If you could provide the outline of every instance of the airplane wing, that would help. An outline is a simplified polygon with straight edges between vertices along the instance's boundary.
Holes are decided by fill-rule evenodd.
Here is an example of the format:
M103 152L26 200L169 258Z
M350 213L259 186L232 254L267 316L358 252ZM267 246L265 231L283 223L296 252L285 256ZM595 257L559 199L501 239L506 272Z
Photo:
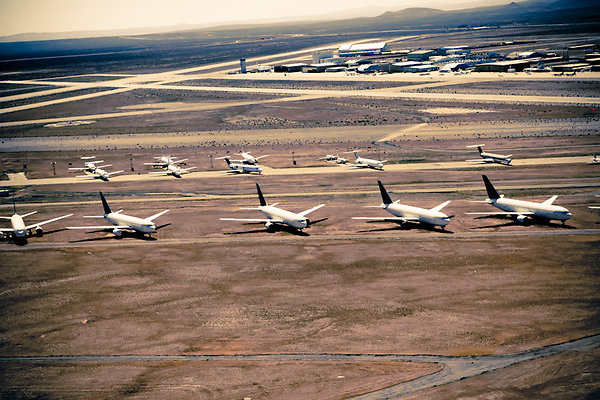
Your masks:
M237 221L244 222L265 223L269 222L273 223L284 223L284 221L283 220L271 219L247 219L227 218L220 218L220 220L225 221Z
M89 174L87 175L81 175L75 176L78 178L98 178L101 176L97 174Z
M324 206L326 204L320 204L310 209L303 211L299 213L298 214L302 216L305 216L318 209Z
M165 209L167 210L162 211L147 218L145 219L152 221L154 219L155 219L169 211L169 209Z
M419 219L415 217L352 217L352 219L359 220L364 220L381 221L400 222L419 221Z
M105 225L103 226L90 226L70 227L66 227L66 229L116 229L114 228L121 229L131 229L131 227L127 225Z
M187 158L185 159L184 159L172 161L173 164L181 163L186 161L189 159Z
M468 212L467 215L508 215L506 216L515 215L523 215L525 216L536 215L532 212Z
M354 167L365 168L369 168L370 166L366 164L349 164L348 166Z
M52 222L65 218L72 216L73 215L72 213L67 215L66 215L48 220L44 221L34 224L30 225L25 227L25 229L30 229L36 227Z
M116 171L108 173L108 176L114 175L120 173L124 172L124 170L118 170L120 171Z
M169 171L164 170L166 171L150 172L148 173L150 174L167 175L171 174L173 172Z
M12 232L15 231L11 228L0 228L0 232Z
M438 212L450 203L452 201L447 201L443 203L429 210L431 211Z
M259 159L269 156L267 155L262 155L264 156L256 157L254 158L257 160L261 160Z
M184 172L190 172L188 171L198 168L194 166L195 167L184 168L180 169Z
M550 205L555 201L558 196L559 195L556 195L552 196L552 197L548 199L543 202L541 203L545 205Z
M163 166L166 164L164 163L158 162L155 162L151 163L144 163L144 165L151 166Z

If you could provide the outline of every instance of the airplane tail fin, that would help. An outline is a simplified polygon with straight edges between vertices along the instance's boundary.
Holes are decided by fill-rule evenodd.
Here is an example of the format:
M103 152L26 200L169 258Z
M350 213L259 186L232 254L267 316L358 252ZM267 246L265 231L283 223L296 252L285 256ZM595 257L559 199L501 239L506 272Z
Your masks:
M392 202L392 201L387 191L383 185L381 181L378 180L378 183L382 198L384 204L391 204Z
M256 182L256 186L259 199L260 205L261 206L267 206L267 204L265 200L259 185Z
M477 146L479 153L482 154L483 152L481 145Z
M102 192L100 192L99 191L102 202L104 210L105 215L112 213L111 209L106 200Z
M485 185L489 200L490 199L497 199L501 197L490 181L486 175L482 175L483 180Z

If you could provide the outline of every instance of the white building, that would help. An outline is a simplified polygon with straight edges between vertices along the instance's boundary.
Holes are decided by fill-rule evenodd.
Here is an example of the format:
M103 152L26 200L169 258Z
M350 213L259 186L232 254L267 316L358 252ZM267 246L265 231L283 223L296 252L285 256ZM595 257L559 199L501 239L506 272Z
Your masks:
M376 42L376 43L346 44L341 45L338 50L339 57L352 57L356 56L377 55L390 52L389 45L385 42Z

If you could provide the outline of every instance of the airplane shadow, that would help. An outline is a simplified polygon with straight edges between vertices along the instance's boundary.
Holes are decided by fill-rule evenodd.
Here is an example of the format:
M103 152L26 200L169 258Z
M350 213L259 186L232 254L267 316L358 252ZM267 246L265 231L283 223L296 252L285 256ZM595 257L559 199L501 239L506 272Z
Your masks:
M105 236L78 240L70 241L70 243L75 243L90 242L108 240L120 240L128 238L149 241L156 241L158 238L148 236L139 232L134 232L122 231L122 235L120 237L115 235L111 233ZM86 232L86 234L102 232L107 232L106 230L98 230L94 231ZM108 232L112 232L109 230Z
M502 223L471 228L472 229L477 229L494 228L512 226L530 226L534 225L539 226L546 226L555 228L570 229L577 229L577 227L569 225L541 219L529 219L522 223L515 220L510 220L507 222ZM506 218L501 216L495 216L483 216L474 218L475 220L484 219L501 219Z
M405 222L401 224L396 223L398 225L392 227L363 230L356 231L362 233L373 232L396 231L424 230L441 233L450 234L454 234L454 232L437 227L425 224ZM389 223L394 223L390 221L369 221L366 223L380 223L384 222Z
M269 229L264 228L262 229L256 229L244 231L230 232L223 233L226 235L237 235L255 233L266 233L273 234L279 232L285 232L293 235L300 236L311 236L305 232L286 225L274 225Z

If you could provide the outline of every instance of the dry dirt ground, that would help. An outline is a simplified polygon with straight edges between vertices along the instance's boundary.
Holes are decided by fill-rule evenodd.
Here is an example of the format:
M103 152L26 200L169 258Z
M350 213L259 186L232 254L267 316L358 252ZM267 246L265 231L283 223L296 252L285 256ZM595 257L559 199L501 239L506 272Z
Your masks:
M50 233L23 246L0 242L0 356L33 355L346 353L471 355L511 353L599 333L600 215L587 207L598 202L600 165L580 164L514 166L467 164L462 169L403 172L358 171L350 174L312 174L277 176L221 176L214 178L97 182L16 188L18 212L40 211L26 220L35 221L73 212L68 225L89 225L83 216L101 214L97 191L104 190L112 207L137 216L148 216L168 207L171 211L156 221L162 227L152 240L131 235L116 240L109 232L61 231L62 223L47 226ZM360 148L366 156L402 163L457 161L478 157L467 145L485 143L486 149L518 158L584 156L600 153L598 109L589 104L410 101L337 96L279 102L280 96L251 93L175 93L157 87L3 114L2 122L150 109L169 110L161 114L100 119L92 124L53 129L39 124L0 128L0 162L5 173L25 172L29 179L53 177L52 161L59 177L73 176L67 168L81 164L77 157L93 154L127 173L147 174L143 163L165 154L191 158L187 165L210 171L224 166L216 157L238 152L243 145L255 155L270 154L263 162L274 169L328 165L317 158ZM383 362L259 362L253 361L0 363L0 398L241 398L332 399L361 394L437 371L438 365ZM565 353L524 363L415 394L412 398L529 398L533 397L592 398L598 395L598 349L577 354ZM560 223L521 225L502 218L473 218L464 212L491 210L489 205L468 202L486 198L480 175L486 173L502 194L538 202L558 193L556 204L567 207L574 214L564 227ZM595 96L598 79L570 81L522 77L507 85L505 79L462 86L424 87L423 92L475 94ZM447 230L351 220L351 216L382 216L383 210L362 207L380 204L376 179L385 182L394 200L429 208L452 199L444 211L454 216ZM297 212L324 202L327 206L310 215L315 224L302 235L285 230L269 233L261 226L219 221L219 217L260 218L259 212L237 208L257 205L254 182L260 183L268 201ZM328 90L340 88L337 82L293 83ZM402 89L435 80L427 77L397 84ZM369 83L352 78L351 90L370 90ZM31 137L29 151L21 151L15 138ZM11 214L10 199L1 199L0 215ZM195 103L214 106L212 110L184 109ZM234 102L269 101L268 103L230 107ZM280 86L268 81L262 87Z

